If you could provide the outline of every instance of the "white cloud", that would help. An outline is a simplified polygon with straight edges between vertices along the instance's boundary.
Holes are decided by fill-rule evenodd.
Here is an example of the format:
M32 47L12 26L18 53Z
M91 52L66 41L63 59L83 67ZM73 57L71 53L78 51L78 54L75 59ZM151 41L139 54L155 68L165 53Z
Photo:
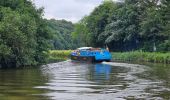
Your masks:
M104 0L34 0L36 6L39 7L44 7L45 12L44 17L48 19L54 18L57 19L64 19L69 21L76 22L80 20L84 16L90 14L90 12L92 12L94 8L100 4Z

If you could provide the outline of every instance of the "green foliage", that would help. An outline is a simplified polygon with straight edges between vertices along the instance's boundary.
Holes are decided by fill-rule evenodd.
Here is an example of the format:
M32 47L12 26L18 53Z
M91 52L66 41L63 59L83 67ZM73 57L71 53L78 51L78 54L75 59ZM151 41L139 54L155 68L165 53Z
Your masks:
M50 50L47 54L49 55L48 60L48 62L53 62L67 60L68 59L72 51L73 50Z
M159 3L155 1L156 2L150 2L148 6L145 7L145 10L143 15L142 16L143 19L141 19L141 24L140 22L141 27L141 31L140 33L144 41L144 45L143 49L147 50L148 51L154 51L153 49L155 45L155 48L159 46L158 45L162 42L159 41L163 41L164 37L161 33L161 32L163 29L163 25L162 21L163 21L161 14L160 8L157 4ZM147 43L151 45L146 45L145 44L147 44Z
M43 63L46 59L44 51L47 51L49 47L49 39L51 38L45 23L41 17L42 13L42 9L36 9L32 3L31 1L23 0L1 0L0 3L0 66L3 67L15 67L29 65L33 65Z
M162 0L162 4L161 9L160 11L162 12L160 12L162 16L163 20L163 25L164 23L163 28L162 35L163 35L165 39L164 40L162 44L160 44L160 47L162 47L161 51L170 51L170 26L169 28L170 24L170 1L168 0Z
M82 36L83 36L83 39L79 39L84 41L84 45L91 46L102 46L104 45L103 40L100 39L100 35L104 30L105 26L109 23L110 19L109 19L111 16L113 12L114 14L114 9L116 8L116 4L113 2L109 0L105 1L104 0L103 4L98 7L96 7L94 11L88 16L83 18L75 27L74 34L80 34L76 36L79 38Z
M113 16L116 16L116 20L115 18L111 23L106 26L105 31L104 33L109 35L106 38L105 42L110 45L114 44L114 45L118 44L122 46L124 48L120 48L117 50L125 51L123 50L127 51L135 49L137 49L138 45L139 37L139 22L140 10L138 6L137 5L136 7L137 3L136 1L126 0L124 6L123 6L116 10L117 13ZM111 47L114 49L116 48Z
M72 38L71 33L73 32L74 26L72 23L64 20L58 20L53 19L49 20L46 20L48 27L48 28L53 35L54 38L52 39L52 43L54 47L54 49L60 50L75 49L77 45L78 44L75 44Z
M149 52L136 51L134 52L123 52L125 53L112 52L112 54L113 60L128 61L135 61L142 62L140 61L145 62L149 62L162 63L169 64L170 62L170 53L164 53L156 52L158 53L154 52L151 52L153 53Z
M103 2L103 4L96 8L95 9L91 14L92 15L90 15L86 18L86 22L83 23L86 23L86 28L87 28L89 32L86 32L90 35L87 38L90 36L92 38L88 41L89 43L87 44L91 44L93 46L102 46L104 45L103 40L102 40L100 35L101 35L102 32L104 32L104 30L107 24L109 24L110 20L110 19L114 13L115 9L117 9L117 5L112 1L108 0L110 1L107 1Z
M124 2L114 2L109 0L105 0L102 4L95 8L93 12L88 16L85 17L86 20L82 19L83 23L80 21L75 27L75 29L73 33L76 34L77 38L83 34L84 39L82 39L82 42L86 44L83 45L89 46L104 47L106 44L113 51L130 51L134 50L155 51L159 51L164 52L169 51L170 31L170 1L168 0L160 0L162 1L156 0L124 0Z
M90 38L87 37L91 37L87 27L86 26L86 22L87 18L85 16L80 22L75 24L74 32L72 32L72 36L74 41L76 42L78 48L79 47L87 45L90 45L89 40L90 42Z

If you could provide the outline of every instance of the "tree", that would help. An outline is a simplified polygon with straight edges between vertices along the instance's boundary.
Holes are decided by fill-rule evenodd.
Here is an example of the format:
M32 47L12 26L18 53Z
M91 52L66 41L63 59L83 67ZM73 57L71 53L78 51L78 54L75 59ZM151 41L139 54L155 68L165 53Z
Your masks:
M102 47L100 46L104 46L104 42L102 40L101 42L100 35L103 31L104 33L104 30L106 26L110 21L111 16L112 18L112 13L113 15L116 8L117 10L117 6L115 2L108 0L110 1L104 1L103 4L102 4L96 8L95 9L88 17L86 23L87 23L86 26L88 28L89 32L88 32L92 38L91 41L89 41L92 46L97 46L95 47L99 46Z
M163 31L161 32L164 38L163 42L162 40L163 43L159 45L160 51L170 51L170 26L169 28L170 24L170 1L168 0L162 0L161 3L160 11L162 18L163 22L162 20L163 26Z
M87 26L87 18L89 17L85 17L82 19L77 23L75 25L74 31L72 33L73 38L76 43L77 43L79 47L84 46L90 46L90 42L89 42L92 36L91 37L88 29Z
M46 20L47 26L48 24L48 28L53 34L53 39L51 41L54 47L54 49L62 50L65 49L63 50L70 49L75 49L77 45L78 44L75 44L72 38L71 33L72 33L74 28L74 24L65 20L58 20L52 19L50 20Z
M113 50L125 51L134 50L138 48L139 42L139 27L140 19L139 21L140 13L140 6L138 6L139 2L136 0L125 0L125 1L116 11L115 15L112 16L114 16L111 23L107 25L103 34L106 34L106 37L105 42L110 45L110 46L112 49Z
M76 26L75 31L79 36L83 36L85 38L81 39L81 40L87 44L85 45L90 44L90 46L101 47L105 47L103 46L107 44L112 51L129 51L134 50L155 51L169 51L170 49L170 15L170 1L168 0L124 0L124 2L115 3L115 2L109 0L109 1L105 0L102 4L95 8L93 12L88 16L86 16L84 21L80 23L80 21Z
M143 19L141 19L142 21L140 25L141 25L141 35L143 39L143 49L149 51L155 51L159 49L158 46L161 42L159 41L163 41L164 37L161 33L163 29L162 17L160 11L160 6L158 2L160 1L156 0L150 0L152 1L147 0L145 1L149 4L145 5L145 10L143 15ZM151 44L153 45L148 45Z
M0 3L0 66L5 67L15 67L29 65L34 65L39 64L45 61L46 57L44 52L47 52L49 48L49 40L51 36L46 27L46 24L42 18L42 13L43 9L36 9L32 3L31 1L25 0L1 0Z

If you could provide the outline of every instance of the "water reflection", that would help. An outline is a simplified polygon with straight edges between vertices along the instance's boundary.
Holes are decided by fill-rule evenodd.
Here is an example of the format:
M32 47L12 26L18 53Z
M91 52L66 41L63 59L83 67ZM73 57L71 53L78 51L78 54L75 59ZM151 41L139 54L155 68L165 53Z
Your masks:
M43 93L47 93L46 92L45 90L37 89L34 88L35 86L44 85L47 81L45 77L44 77L39 69L40 68L24 68L22 69L8 69L0 70L0 100L47 100L50 98L39 95L39 94Z
M102 64L95 64L94 71L95 69L94 75L96 80L104 79L105 80L109 80L110 79L111 67L110 65ZM102 77L101 78L101 76L102 76Z
M57 66L57 70L55 72L55 67L53 69L48 75L53 75L53 77L50 82L49 82L47 87L40 87L43 88L50 89L54 91L45 95L49 96L55 100L59 99L80 100L78 99L84 100L88 99L91 100L101 100L105 99L109 100L122 99L160 99L169 98L168 94L170 92L166 92L162 94L157 91L169 91L166 87L162 86L162 81L160 81L155 78L156 80L152 80L147 77L151 76L155 77L154 74L152 75L146 73L152 73L149 67L136 64L118 63L102 63L94 64L78 63L79 62L74 63L66 62L62 64L50 65L50 66ZM140 77L143 76L145 77Z
M115 100L119 99L124 100L137 100L135 99L144 100L146 99L151 100L164 100L162 99L169 100L170 98L170 67L156 64L157 65L150 64L146 64L149 66L137 65L139 64L116 63L105 63L89 64L76 62L66 61L65 62L55 63L46 65L39 68L31 68L4 70L0 70L0 100Z

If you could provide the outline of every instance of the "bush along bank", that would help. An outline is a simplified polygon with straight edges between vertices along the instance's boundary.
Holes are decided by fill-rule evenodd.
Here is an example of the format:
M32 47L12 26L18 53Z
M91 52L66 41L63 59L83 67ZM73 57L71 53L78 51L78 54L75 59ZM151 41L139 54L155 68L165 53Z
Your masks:
M132 52L112 52L112 57L113 61L139 61L148 62L159 63L170 64L170 52L165 53L155 52L147 52L136 51Z
M170 64L170 52L166 53L154 52L146 52L138 51L135 51L131 52L114 52L110 53L112 54L112 60L115 61L131 61L142 62L140 61L145 62L161 63L167 64ZM50 50L48 53L48 61L49 63L53 62L57 62L66 60L70 58L70 53L71 55L72 50Z
M71 55L72 50L50 50L48 53L48 61L49 63L62 61L66 60L70 58L70 53Z

